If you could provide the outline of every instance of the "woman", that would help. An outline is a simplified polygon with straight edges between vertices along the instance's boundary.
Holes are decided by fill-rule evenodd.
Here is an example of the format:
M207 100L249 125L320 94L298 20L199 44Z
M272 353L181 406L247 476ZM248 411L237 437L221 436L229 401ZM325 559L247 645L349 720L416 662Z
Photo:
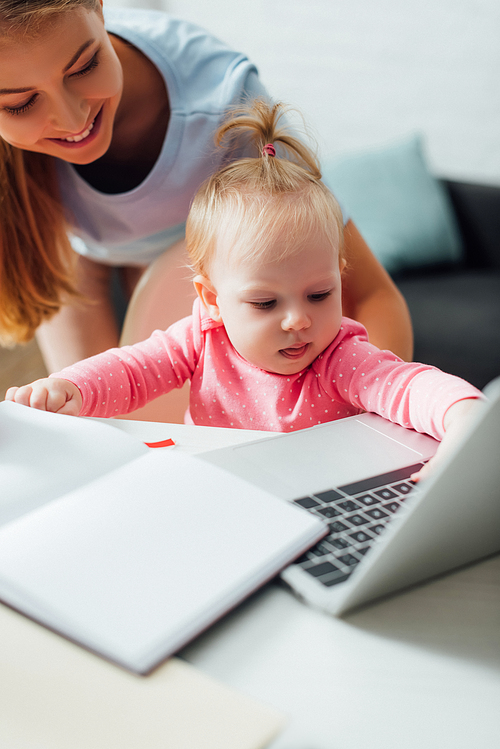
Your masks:
M119 267L130 295L146 267L165 252L169 282L163 293L165 305L161 327L190 312L193 291L184 268L184 223L191 199L200 183L226 159L238 157L239 153L219 153L213 146L213 135L228 108L245 98L265 95L254 66L242 55L231 50L199 28L154 11L115 9L103 16L101 0L0 0L0 125L1 277L0 334L4 342L28 340L35 334L50 372L117 344L119 335L110 294L110 279L113 266ZM346 224L346 251L349 267L344 279L344 312L366 325L372 342L409 360L412 352L411 326L406 305L382 267L371 253L351 220Z

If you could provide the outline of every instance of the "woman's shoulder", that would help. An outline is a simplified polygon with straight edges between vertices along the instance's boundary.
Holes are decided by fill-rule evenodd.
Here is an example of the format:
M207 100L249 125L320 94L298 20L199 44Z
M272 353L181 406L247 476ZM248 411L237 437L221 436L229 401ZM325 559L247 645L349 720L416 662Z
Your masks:
M200 100L210 94L210 100L214 104L214 91L217 86L225 86L233 77L238 82L234 85L241 86L240 79L244 80L255 68L245 55L231 48L201 27L162 11L145 9L122 9L112 8L105 11L105 22L107 30L131 43L147 55L165 77L174 108L177 93L184 102L186 98L191 99L200 107Z
M104 17L106 29L111 33L117 34L128 40L143 40L158 45L161 49L166 44L173 49L177 48L185 48L191 45L192 41L201 38L212 41L215 46L230 49L204 29L192 23L160 10L133 8L116 8L112 7L104 9Z

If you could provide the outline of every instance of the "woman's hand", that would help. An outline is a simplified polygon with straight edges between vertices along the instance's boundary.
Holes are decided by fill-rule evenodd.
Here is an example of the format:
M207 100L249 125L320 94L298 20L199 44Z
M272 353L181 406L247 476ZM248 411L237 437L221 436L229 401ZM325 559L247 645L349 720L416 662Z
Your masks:
M436 469L456 448L459 443L481 404L481 399L477 398L467 398L459 401L452 405L446 412L444 419L444 424L445 434L435 454L421 470L411 476L412 481L418 482L432 474Z
M41 410L77 416L80 412L82 405L82 396L78 387L69 380L57 378L43 378L21 387L10 387L4 399L10 401Z

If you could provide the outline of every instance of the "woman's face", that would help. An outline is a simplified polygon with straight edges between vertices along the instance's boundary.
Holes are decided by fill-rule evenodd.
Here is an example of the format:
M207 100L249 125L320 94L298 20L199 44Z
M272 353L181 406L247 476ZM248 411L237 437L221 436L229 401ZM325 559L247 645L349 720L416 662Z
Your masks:
M35 38L24 39L20 36L0 38L0 136L11 145L24 150L47 154L75 164L88 164L105 154L111 142L114 119L121 97L123 85L122 68L105 29L101 13L80 8L75 8L56 16L54 21L47 24Z

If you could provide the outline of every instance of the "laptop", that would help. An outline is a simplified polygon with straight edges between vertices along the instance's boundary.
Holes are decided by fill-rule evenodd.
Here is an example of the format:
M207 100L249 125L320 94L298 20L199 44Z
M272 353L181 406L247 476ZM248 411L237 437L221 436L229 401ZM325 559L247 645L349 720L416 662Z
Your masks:
M487 398L454 453L427 479L416 484L410 481L410 475L434 455L439 443L429 437L391 423L374 414L363 414L296 432L203 453L197 457L227 470L320 518L328 525L328 535L282 572L281 577L302 600L334 615L341 615L352 609L500 551L500 377L484 388Z

